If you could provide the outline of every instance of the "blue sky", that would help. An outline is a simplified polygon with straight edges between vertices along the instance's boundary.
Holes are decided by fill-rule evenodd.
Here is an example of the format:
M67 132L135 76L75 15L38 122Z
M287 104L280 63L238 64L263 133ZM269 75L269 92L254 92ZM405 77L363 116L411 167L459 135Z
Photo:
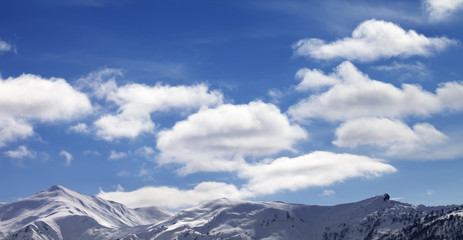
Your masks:
M387 192L394 198L410 203L432 205L462 203L463 167L463 74L461 58L463 54L463 0L435 1L219 1L159 1L50 0L46 1L1 1L0 25L0 202L10 202L33 194L52 185L59 184L79 192L121 202L133 207L153 205L178 210L219 196L262 201L282 201L309 204L329 205L358 200Z

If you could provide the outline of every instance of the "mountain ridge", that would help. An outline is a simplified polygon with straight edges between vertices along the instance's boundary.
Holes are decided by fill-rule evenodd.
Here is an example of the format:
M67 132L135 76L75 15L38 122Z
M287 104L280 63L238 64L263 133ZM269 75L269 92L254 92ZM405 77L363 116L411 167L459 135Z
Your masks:
M141 239L277 239L313 239L317 240L342 239L376 239L380 240L399 239L463 239L463 205L436 206L430 207L422 205L417 206L388 199L390 195L383 194L355 202L329 206L323 206L275 202L257 202L235 199L221 198L202 203L174 214L155 207L131 209L122 204L78 193L59 185L55 185L31 196L11 203L0 204L0 238L9 240L26 239L120 239L128 240Z

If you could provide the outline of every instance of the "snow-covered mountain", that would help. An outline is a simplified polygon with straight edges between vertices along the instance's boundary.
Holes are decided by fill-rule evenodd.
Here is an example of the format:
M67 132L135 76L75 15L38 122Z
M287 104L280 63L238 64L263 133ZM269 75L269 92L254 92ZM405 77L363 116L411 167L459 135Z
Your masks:
M142 239L318 239L379 239L383 240L396 239L463 239L463 205L441 206L435 207L417 206L390 200L383 195L357 202L332 206L316 206L275 202L255 202L226 199L220 199L202 204L175 214L156 208L130 209L121 204L83 195L59 186L55 186L31 197L14 202L0 205L0 238L9 239L123 239L127 240Z
M114 230L121 229L134 229L138 226L154 224L165 219L170 218L172 214L164 210L151 208L143 209L131 209L121 204L96 197L91 197L72 191L61 186L53 186L30 197L13 202L0 205L0 238L9 239L91 239L96 238L101 239L114 237Z

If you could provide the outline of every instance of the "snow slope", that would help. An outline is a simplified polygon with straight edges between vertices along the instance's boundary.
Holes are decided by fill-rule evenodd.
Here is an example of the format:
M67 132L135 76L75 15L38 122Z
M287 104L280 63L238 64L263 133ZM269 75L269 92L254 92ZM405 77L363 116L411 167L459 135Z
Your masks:
M101 199L101 198L88 196L72 191L61 186L54 186L27 198L11 203L0 205L0 238L15 239L15 234L22 237L30 237L36 239L43 239L37 236L43 235L45 239L82 239L82 235L88 237L109 235L114 229L131 228L138 226L152 224L171 216L167 211L151 209L145 209L133 210L121 204ZM13 236L6 237L9 233Z
M463 205L441 206L436 207L416 206L386 199L381 195L357 202L332 206L316 206L275 202L256 202L228 199L217 199L174 214L154 207L137 209L130 209L121 204L83 195L59 186L54 186L31 197L14 202L0 205L0 238L7 239L121 239L129 240L140 239L276 239L312 239L316 240L341 239L379 239L383 240L400 239L463 239Z
M215 200L181 212L169 220L146 228L143 232L128 236L124 239L273 239L397 239L400 234L418 222L432 225L434 220L438 218L452 227L453 233L444 236L463 236L455 232L463 230L463 217L456 218L462 211L462 206L434 207L417 207L401 202L385 200L382 195L358 202L333 206L315 206L292 204L277 202L260 203L226 199ZM426 239L426 237L439 236L432 233L425 233L423 238L408 238L412 235L405 235L402 239ZM447 221L453 217L453 222ZM445 238L449 239L463 239L461 238Z

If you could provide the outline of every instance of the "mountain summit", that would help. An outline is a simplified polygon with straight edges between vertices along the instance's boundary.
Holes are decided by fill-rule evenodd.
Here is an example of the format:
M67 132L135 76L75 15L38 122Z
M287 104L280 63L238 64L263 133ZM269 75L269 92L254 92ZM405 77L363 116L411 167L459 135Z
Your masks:
M222 198L204 203L176 214L154 207L135 209L128 208L122 204L84 195L57 185L49 188L30 197L13 202L0 204L0 238L9 240L18 239L172 239L313 239L317 240L340 239L379 239L383 240L402 239L463 239L463 205L427 207L421 205L417 207L409 204L391 200L387 194L380 195L357 202L330 206L316 206L278 202L255 202Z
M119 203L109 201L96 197L87 196L68 189L59 185L55 185L30 197L13 202L0 205L0 238L7 237L4 239L17 239L25 237L33 239L81 239L83 237L91 239L100 235L105 236L115 229L131 227L152 224L171 216L169 212L159 209L158 216L143 216L143 209L133 210Z

